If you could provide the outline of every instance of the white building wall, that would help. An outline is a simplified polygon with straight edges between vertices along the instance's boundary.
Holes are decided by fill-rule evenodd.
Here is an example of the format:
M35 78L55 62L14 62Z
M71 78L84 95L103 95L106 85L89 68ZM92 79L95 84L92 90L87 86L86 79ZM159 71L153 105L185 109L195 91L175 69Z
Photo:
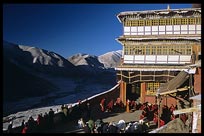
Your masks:
M196 25L196 32L197 34L201 34L201 25Z
M190 63L191 56L189 55L124 55L124 63L129 64L181 64Z
M162 35L169 34L167 35L176 34L201 34L201 25L168 25L166 26L137 26L129 27L125 26L124 29L124 35L159 35L157 34Z
M168 61L167 56L168 55L157 55L157 61L156 59L157 64L162 64L167 63L167 59Z
M189 55L181 55L180 58L180 62L181 64L190 63L191 61L191 56Z
M179 61L178 63L179 59L179 55L168 55L168 64L179 64Z

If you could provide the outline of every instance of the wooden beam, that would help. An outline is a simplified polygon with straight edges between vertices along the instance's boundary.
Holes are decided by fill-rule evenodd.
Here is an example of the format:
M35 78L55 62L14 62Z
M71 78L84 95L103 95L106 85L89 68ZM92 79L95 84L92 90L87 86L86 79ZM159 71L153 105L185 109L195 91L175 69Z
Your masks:
M201 110L201 108L197 107L191 107L193 108L182 109L173 111L173 113L174 115L186 113L193 112L197 112Z
M187 88L181 88L177 89L165 92L161 93L158 94L160 95L164 95L173 93L178 92L185 91L189 89Z

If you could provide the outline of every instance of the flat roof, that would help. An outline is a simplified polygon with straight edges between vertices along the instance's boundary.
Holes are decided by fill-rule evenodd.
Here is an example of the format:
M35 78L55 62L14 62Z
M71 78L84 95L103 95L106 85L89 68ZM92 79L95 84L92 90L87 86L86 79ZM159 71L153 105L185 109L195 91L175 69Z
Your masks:
M127 15L137 15L139 17L141 15L153 14L158 15L167 15L171 13L175 13L182 14L186 13L190 11L196 11L200 13L201 13L201 8L184 8L182 9L167 9L153 10L137 11L128 11L120 12L117 16L118 19L121 23L121 18L122 18Z
M201 14L201 8L185 8L181 9L165 9L155 10L151 10L137 11L127 11L121 12L117 15L127 15L140 14L144 14L155 13L159 13L161 14L164 13L162 14L167 13L174 11L173 12L181 13L185 13L189 11L199 11Z

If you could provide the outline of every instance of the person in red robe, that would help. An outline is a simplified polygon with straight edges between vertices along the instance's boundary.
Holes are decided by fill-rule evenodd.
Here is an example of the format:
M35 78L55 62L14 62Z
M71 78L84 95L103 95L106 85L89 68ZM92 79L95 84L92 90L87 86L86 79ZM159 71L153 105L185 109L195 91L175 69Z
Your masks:
M114 109L113 108L114 103L113 98L108 104L106 108L108 112L110 112Z
M106 111L105 110L105 105L106 107L105 103L106 99L104 98L103 98L100 103L100 107L102 112Z
M28 123L26 121L24 128L23 128L21 133L27 133L28 131Z
M174 120L175 119L175 115L172 114L171 116L171 120Z
M153 121L156 125L158 121L158 116L155 112L154 115Z
M166 125L165 124L165 123L161 118L160 121L160 126L159 127Z
M183 122L185 125L185 123L188 118L186 114L182 114L181 113L180 118Z

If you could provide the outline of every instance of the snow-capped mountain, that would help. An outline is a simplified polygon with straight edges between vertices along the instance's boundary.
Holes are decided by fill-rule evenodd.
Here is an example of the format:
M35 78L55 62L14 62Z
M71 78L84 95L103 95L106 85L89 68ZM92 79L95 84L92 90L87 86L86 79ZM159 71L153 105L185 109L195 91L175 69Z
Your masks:
M105 68L113 68L117 67L120 63L121 58L122 54L122 50L117 50L119 51L115 51L109 52L99 56L98 58L101 63L103 63Z
M71 66L71 64L65 59L63 57L56 53L42 49L36 47L32 47L23 45L18 45L4 41L3 43L4 55L7 57L11 58L15 56L16 57L22 57L21 60L22 61L27 61L27 63L37 64L44 65L49 65L59 67L64 67L68 65ZM13 54L9 54L6 52L9 52Z
M104 55L96 56L92 55L84 54L79 53L72 56L67 59L74 65L87 71L88 72L100 73L102 70L103 72L106 71L113 72L115 67L120 64L121 52L123 51L119 50L118 51L114 51L103 54Z
M74 65L79 69L82 71L83 71L87 74L93 74L95 75L105 71L104 64L100 62L99 63L98 57L93 55L85 54L77 53L79 54L76 54L68 58L68 61L72 63Z
M37 63L41 65L48 65L60 67L65 67L66 65L70 65L63 57L53 52L50 52L46 50L41 49L34 47L25 46L19 45L19 48L23 50L24 51L30 52L32 56L33 60L32 63L35 64Z
M108 69L109 68L113 68L117 67L120 63L120 62L122 51L120 50L116 51L112 51L99 56L95 56L86 54L83 54L79 53L72 56L67 59L74 65L77 66L84 65L88 65L90 66L104 69L104 68Z
M5 59L18 66L25 70L30 71L36 71L36 70L40 72L52 74L57 75L57 74L61 75L65 75L73 73L76 69L74 65L58 54L53 52L38 48L34 47L19 45L14 44L3 41L3 55ZM67 69L68 67L69 69L69 70Z

